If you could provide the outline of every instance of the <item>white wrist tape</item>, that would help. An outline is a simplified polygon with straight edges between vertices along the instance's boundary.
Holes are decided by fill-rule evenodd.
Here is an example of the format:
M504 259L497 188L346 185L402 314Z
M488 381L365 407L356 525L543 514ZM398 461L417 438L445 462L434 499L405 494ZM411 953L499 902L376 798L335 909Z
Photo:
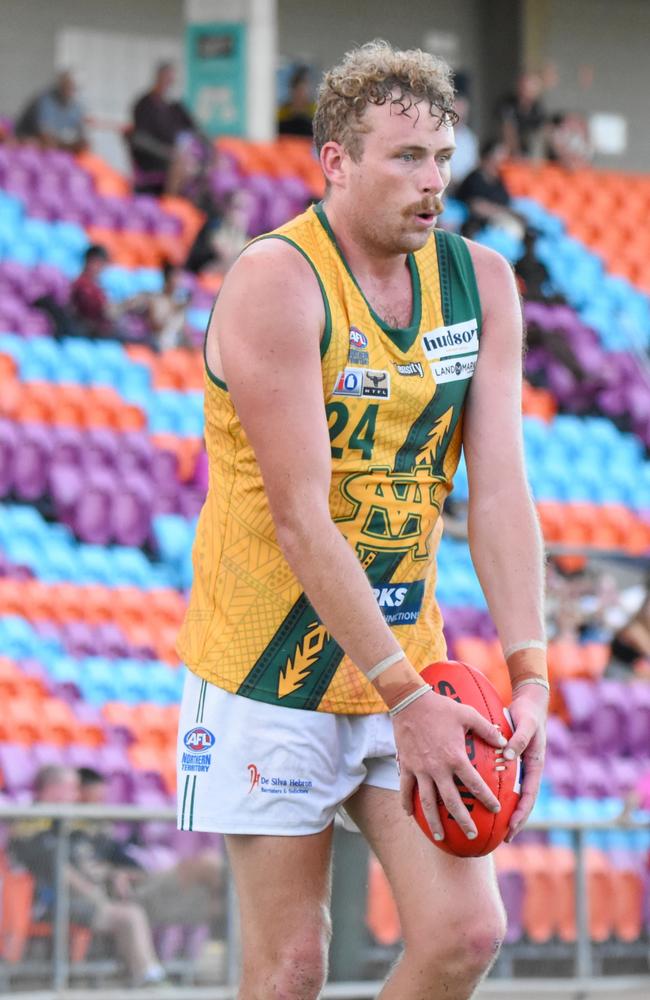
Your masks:
M367 672L366 676L369 681L373 681L386 670L405 657L404 651L400 650L399 651L384 658Z
M389 716L393 717L399 713L421 697L433 689L427 684L417 688L399 702L388 711Z
M532 639L513 644L504 651L504 657L507 661L510 656L517 652L528 649L537 649L545 651L547 648L547 643L543 640Z
M522 687L528 684L535 684L544 687L550 694L550 685L544 678L538 677L529 677L515 683L511 690L513 694Z

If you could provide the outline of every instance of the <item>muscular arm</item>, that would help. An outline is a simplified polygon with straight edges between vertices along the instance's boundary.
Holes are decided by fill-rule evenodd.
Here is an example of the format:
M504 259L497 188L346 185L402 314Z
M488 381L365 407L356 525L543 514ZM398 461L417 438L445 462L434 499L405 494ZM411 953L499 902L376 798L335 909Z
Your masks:
M520 305L510 267L500 256L475 244L470 244L483 308L483 330L479 362L473 379L465 416L463 440L467 464L469 485L468 530L471 555L504 649L521 640L540 639L544 636L543 600L543 558L540 530L525 476L521 422L522 351L522 321Z
M254 245L236 263L223 286L208 335L208 361L215 372L223 374L238 416L252 446L261 471L280 548L324 624L354 662L364 671L399 648L378 608L366 576L352 548L332 520L329 508L331 469L330 443L323 397L319 340L324 326L324 307L318 284L309 264L291 247L277 239Z

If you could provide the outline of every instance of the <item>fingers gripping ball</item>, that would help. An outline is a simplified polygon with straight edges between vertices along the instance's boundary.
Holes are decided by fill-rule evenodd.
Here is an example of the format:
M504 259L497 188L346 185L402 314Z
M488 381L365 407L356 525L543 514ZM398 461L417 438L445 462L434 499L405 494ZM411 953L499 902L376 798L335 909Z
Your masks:
M438 806L445 835L444 841L432 841L443 850L456 856L467 857L483 856L493 851L503 840L508 830L509 822L519 799L521 786L521 760L505 761L501 752L468 730L466 741L468 757L483 779L499 800L502 811L493 814L463 785L458 786L461 797L477 828L478 836L470 841L438 797ZM513 728L509 713L492 684L480 672L464 663L456 661L436 662L425 668L421 675L438 694L474 708L500 728L506 740L512 736ZM429 826L422 809L417 787L414 794L414 816L423 832L433 840Z

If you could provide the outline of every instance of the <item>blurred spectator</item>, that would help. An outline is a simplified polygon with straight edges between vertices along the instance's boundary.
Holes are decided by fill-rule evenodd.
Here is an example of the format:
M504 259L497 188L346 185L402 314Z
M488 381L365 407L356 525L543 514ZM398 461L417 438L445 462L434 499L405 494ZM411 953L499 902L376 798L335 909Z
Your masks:
M214 209L199 232L189 252L185 267L196 274L209 269L225 273L249 240L248 229L253 206L251 193L244 189L234 191L224 199L222 213L218 214Z
M455 78L456 95L454 105L454 110L458 116L458 120L454 127L454 132L456 147L452 160L452 180L450 194L454 193L465 178L479 165L479 144L477 136L468 123L470 112L470 102L468 92L468 80L465 73L456 73Z
M611 645L612 662L610 666L609 674L620 673L642 677L650 678L650 587L646 587L639 607L631 614L627 620L614 634Z
M548 159L559 164L569 170L578 170L588 165L592 156L592 150L585 118L579 114L558 113L551 115L546 131L546 154Z
M70 918L73 923L112 937L119 956L125 963L134 983L140 985L157 984L165 980L165 972L159 963L154 949L149 921L143 907L135 901L112 901L109 895L109 865L95 847L94 838L86 824L78 824L70 832L70 862L65 873L70 892ZM14 823L7 850L13 862L26 868L35 877L34 919L52 921L54 916L56 837L51 820L41 818ZM50 765L39 770L35 782L35 802L75 804L79 799L79 777L75 770L64 766Z
M160 351L191 345L186 335L185 325L186 311L190 296L190 291L181 285L182 269L176 265L168 263L163 266L164 285L161 292L150 296L147 308L148 321L152 332L152 345Z
M187 186L206 165L207 143L189 112L181 102L171 99L170 94L175 82L175 68L170 62L162 62L157 68L152 89L140 97L133 106L132 117L132 127L127 138L136 173L134 186L136 191L155 195L184 193Z
M524 227L521 219L511 208L510 196L501 178L500 169L506 158L505 147L498 139L490 139L482 145L479 165L463 181L456 192L456 198L465 203L469 211L469 217L463 231L463 235L470 236L488 223L508 230L519 238L523 237Z
M75 100L76 88L75 80L69 71L62 71L51 88L33 98L20 115L15 126L15 136L19 138L39 140L44 146L54 147L75 152L82 150L88 145L84 127L84 115L81 105Z
M82 272L72 284L70 291L70 309L73 322L81 335L94 339L116 339L126 342L134 339L124 322L125 314L130 310L141 309L146 305L146 301L141 295L116 303L110 303L100 284L101 273L109 262L109 254L103 246L95 244L87 248L84 258L84 266Z
M501 136L508 157L541 156L543 135L547 115L541 98L543 85L540 75L532 73L523 73L519 76L515 92L504 97L498 106L497 113L501 131Z
M137 852L137 848L125 847L111 835L108 827L98 830L96 824L92 847L96 857L109 866L109 878L114 893L123 899L133 899L144 909L152 926L175 924L190 926L212 922L223 915L224 863L222 856L216 850L203 850L163 871L151 872L145 871L129 851ZM100 805L106 802L107 786L101 774L90 768L82 768L79 772L81 802Z
M287 101L281 105L278 111L278 131L280 135L287 135L313 137L312 121L315 108L313 100L311 74L308 66L297 66L292 72L289 83L289 91Z

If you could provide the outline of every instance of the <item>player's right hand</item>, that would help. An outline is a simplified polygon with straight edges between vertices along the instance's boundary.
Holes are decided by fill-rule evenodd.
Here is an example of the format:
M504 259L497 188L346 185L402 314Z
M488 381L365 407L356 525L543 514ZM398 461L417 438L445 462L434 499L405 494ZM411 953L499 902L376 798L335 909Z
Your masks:
M458 779L469 791L491 811L498 812L500 808L498 800L470 762L466 749L465 737L468 730L496 748L503 748L507 743L499 729L473 708L431 691L394 716L393 723L400 770L400 792L402 805L408 815L413 815L413 795L417 784L423 810L435 840L444 840L444 832L438 811L437 795L469 839L477 837L477 830L463 802L454 779Z

